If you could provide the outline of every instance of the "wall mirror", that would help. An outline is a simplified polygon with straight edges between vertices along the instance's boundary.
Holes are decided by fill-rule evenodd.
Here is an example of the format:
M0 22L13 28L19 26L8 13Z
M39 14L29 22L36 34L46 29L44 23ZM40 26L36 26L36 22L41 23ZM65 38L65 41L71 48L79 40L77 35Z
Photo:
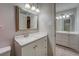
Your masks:
M32 13L24 10L20 8L17 6L15 8L15 18L16 28L16 32L21 31L34 30L38 30L38 15Z
M74 27L75 29L75 9L70 9L72 10L67 11L69 10L60 12L59 11L56 15L56 31L65 31L74 32L75 31Z

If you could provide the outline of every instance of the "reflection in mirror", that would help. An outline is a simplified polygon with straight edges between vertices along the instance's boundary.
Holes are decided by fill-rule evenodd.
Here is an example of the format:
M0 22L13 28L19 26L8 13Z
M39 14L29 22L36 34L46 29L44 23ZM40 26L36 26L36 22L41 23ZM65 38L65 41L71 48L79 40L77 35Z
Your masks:
M70 10L59 12L56 14L56 30L59 31L75 31L75 28L74 30L75 26L75 15L73 14L75 14L73 10L75 10L73 9L71 10Z
M22 9L18 7L14 8L16 9L16 33L18 31L22 31L33 30L37 30L38 28L38 15L31 13Z

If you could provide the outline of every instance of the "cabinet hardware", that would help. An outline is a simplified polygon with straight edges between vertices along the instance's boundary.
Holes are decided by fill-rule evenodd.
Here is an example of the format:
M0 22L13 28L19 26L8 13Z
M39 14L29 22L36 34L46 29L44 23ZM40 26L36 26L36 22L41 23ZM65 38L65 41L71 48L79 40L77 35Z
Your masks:
M46 40L45 39L45 41L46 41Z
M32 48L36 48L38 46L36 45Z
M35 48L35 47L36 46L32 47Z
M37 45L34 46L37 47Z

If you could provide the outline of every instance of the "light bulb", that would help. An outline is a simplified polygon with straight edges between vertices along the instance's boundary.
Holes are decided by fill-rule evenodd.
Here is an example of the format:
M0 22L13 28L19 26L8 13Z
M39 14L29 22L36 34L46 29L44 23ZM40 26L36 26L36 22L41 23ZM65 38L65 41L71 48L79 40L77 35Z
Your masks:
M38 9L36 9L36 12L40 12L40 10Z
M56 17L57 21L59 18L60 17Z
M59 16L59 19L62 19L62 16Z
M68 18L71 16L67 15L65 16Z
M31 6L33 7L30 9L34 11L36 9L35 6Z
M63 15L64 20L65 19L65 15Z
M30 9L30 5L29 4L25 4L25 8Z

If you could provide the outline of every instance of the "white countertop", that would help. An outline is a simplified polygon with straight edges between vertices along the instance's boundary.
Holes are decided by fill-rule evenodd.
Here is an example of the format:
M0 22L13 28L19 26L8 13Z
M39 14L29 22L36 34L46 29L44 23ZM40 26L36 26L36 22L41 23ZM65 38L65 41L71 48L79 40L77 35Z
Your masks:
M24 35L16 36L15 39L16 42L19 43L20 46L23 46L34 41L38 40L43 37L47 36L47 33L45 32L40 32L36 33L30 34L28 35L30 36L24 37Z
M62 31L56 31L56 33L60 33L71 34L79 34L78 32L74 32Z

